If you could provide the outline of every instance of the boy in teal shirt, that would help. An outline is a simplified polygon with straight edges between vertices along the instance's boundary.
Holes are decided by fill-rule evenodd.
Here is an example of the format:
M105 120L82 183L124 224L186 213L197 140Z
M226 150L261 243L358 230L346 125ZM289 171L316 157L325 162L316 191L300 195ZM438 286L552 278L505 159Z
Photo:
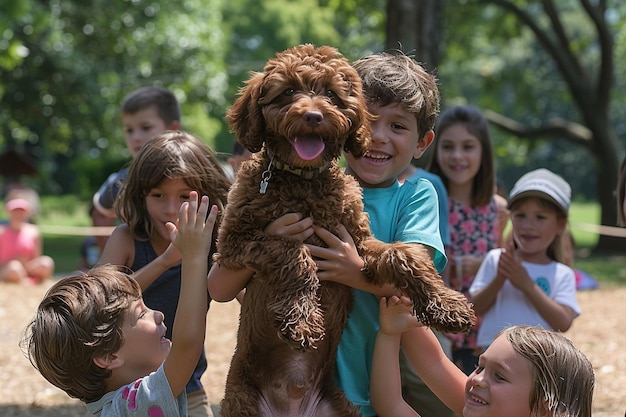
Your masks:
M371 148L363 157L356 158L346 152L346 173L355 177L363 189L364 208L370 219L370 227L374 237L383 242L403 241L421 244L430 250L436 268L441 274L447 261L439 230L437 194L432 184L424 178L399 184L398 178L414 158L420 158L435 138L433 129L439 109L439 95L435 79L410 57L383 53L362 58L353 64L363 81L363 88L368 101L368 109L378 117L372 124ZM337 357L337 382L352 402L359 407L363 416L376 416L369 398L369 381L374 343L379 326L377 297L396 293L395 289L371 285L360 272L363 265L348 235L335 237L327 231L314 228L315 232L328 243L329 249L309 246L313 256L323 259L318 262L320 279L327 279L343 283L353 288L355 300L339 346ZM419 351L404 349L413 368L419 368Z

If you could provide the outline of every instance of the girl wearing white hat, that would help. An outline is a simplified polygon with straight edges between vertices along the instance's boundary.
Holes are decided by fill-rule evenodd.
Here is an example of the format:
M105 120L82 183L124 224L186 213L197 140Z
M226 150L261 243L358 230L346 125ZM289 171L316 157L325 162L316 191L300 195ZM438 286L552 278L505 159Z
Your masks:
M562 178L546 169L539 169L530 172L521 177L510 192L509 207L511 214L513 241L506 247L490 251L479 269L470 289L470 294L476 313L484 316L478 335L477 345L485 347L489 346L497 334L506 327L517 324L535 325L564 332L569 329L573 321L581 312L576 297L576 282L574 270L565 264L560 242L567 226L571 192L569 184Z

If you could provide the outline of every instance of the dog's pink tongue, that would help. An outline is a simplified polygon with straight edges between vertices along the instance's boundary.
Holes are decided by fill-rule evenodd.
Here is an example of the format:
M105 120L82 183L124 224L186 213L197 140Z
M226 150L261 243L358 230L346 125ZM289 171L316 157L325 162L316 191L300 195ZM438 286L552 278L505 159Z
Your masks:
M294 143L294 147L299 157L304 160L312 160L316 158L324 151L325 147L324 142L320 136L314 135L308 135L304 136L300 136L295 138Z

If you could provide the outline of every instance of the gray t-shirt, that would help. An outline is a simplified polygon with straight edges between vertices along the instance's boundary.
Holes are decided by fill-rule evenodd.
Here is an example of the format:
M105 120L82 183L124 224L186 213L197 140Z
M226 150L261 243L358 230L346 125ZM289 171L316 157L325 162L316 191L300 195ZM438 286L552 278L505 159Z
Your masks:
M128 172L128 167L124 167L120 171L110 174L106 181L101 185L99 189L94 195L92 201L95 207L100 213L109 217L115 217L114 204L117 197L123 185Z
M187 415L187 402L184 390L178 397L174 397L165 374L162 364L157 371L130 384L124 386L113 392L107 393L97 401L86 404L88 410L91 414L103 417L138 416L147 417L183 417Z

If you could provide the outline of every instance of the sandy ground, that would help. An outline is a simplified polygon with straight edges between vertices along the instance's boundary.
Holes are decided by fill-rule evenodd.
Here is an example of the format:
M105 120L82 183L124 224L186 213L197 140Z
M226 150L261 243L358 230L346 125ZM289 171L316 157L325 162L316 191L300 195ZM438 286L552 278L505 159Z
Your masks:
M0 383L0 417L51 416L87 416L85 409L81 403L68 397L41 377L32 367L19 348L19 341L25 326L31 318L36 306L51 282L47 282L37 287L23 287L0 283ZM597 290L579 293L579 299L583 312L566 335L586 354L594 365L597 381L594 403L594 417L623 416L626 409L626 329L623 323L626 316L626 288L606 285ZM208 315L206 345L209 368L203 378L209 399L214 404L218 404L224 392L224 384L235 342L239 310L237 302L224 303L213 303Z

